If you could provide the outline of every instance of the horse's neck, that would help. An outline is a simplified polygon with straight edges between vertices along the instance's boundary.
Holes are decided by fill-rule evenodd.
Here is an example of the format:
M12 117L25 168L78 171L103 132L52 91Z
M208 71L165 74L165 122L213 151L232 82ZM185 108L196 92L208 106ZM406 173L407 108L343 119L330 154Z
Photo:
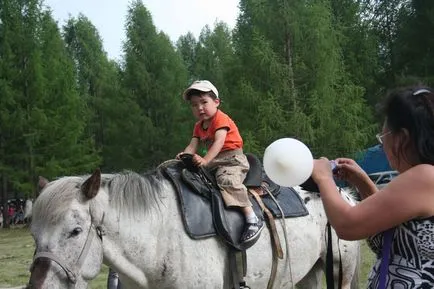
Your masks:
M134 214L126 210L120 210L113 206L108 202L105 217L106 237L104 243L104 258L109 265L121 268L130 268L129 270L148 268L160 268L161 256L177 247L177 243L180 234L185 234L177 203L176 195L171 186L168 184L159 197L158 204L143 204L144 212L147 205L146 213L138 214Z

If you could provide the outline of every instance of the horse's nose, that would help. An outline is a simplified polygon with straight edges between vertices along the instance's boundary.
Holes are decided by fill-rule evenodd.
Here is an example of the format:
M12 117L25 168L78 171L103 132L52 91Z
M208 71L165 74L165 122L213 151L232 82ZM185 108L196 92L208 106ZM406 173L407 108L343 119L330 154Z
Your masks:
M29 282L25 288L26 289L36 289L39 287L35 286L35 285L30 278ZM40 285L39 288L41 287Z
M48 259L44 258L40 258L35 260L31 267L31 274L29 282L26 288L33 289L38 289L42 288L42 284L43 284L47 275L50 265L51 261Z

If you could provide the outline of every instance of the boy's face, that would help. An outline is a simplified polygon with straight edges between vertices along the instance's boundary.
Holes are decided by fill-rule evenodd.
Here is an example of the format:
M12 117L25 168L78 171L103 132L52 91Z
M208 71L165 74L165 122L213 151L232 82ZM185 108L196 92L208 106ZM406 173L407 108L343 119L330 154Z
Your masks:
M199 120L209 120L214 116L217 111L220 101L219 99L214 99L207 94L202 94L204 95L192 95L190 99L190 103L192 110L194 116Z

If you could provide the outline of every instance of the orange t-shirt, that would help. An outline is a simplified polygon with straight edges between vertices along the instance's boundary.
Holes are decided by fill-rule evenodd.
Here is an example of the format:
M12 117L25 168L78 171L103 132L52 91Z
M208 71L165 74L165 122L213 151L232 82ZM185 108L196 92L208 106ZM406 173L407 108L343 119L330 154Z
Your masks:
M201 144L206 146L207 150L211 147L215 139L215 134L217 130L222 129L227 129L227 134L221 151L240 149L243 147L243 141L238 129L236 125L232 119L227 115L220 110L219 109L211 120L207 129L203 129L202 125L202 121L198 121L195 125L194 129L193 136L199 138Z

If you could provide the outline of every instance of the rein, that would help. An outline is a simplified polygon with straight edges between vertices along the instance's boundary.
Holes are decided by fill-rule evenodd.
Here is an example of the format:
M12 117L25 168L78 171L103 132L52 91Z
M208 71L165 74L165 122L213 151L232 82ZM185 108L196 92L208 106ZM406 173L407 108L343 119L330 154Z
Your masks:
M36 253L34 256L32 266L31 264L30 272L34 271L36 259L37 260L41 258L46 258L56 263L63 269L67 276L69 283L76 284L77 278L78 273L82 266L90 248L90 246L96 235L100 241L102 246L104 231L102 225L104 218L105 214L104 213L99 224L95 226L91 220L91 224L88 231L87 237L80 254L76 262L72 266L68 266L66 262L60 257L50 252L45 251Z

